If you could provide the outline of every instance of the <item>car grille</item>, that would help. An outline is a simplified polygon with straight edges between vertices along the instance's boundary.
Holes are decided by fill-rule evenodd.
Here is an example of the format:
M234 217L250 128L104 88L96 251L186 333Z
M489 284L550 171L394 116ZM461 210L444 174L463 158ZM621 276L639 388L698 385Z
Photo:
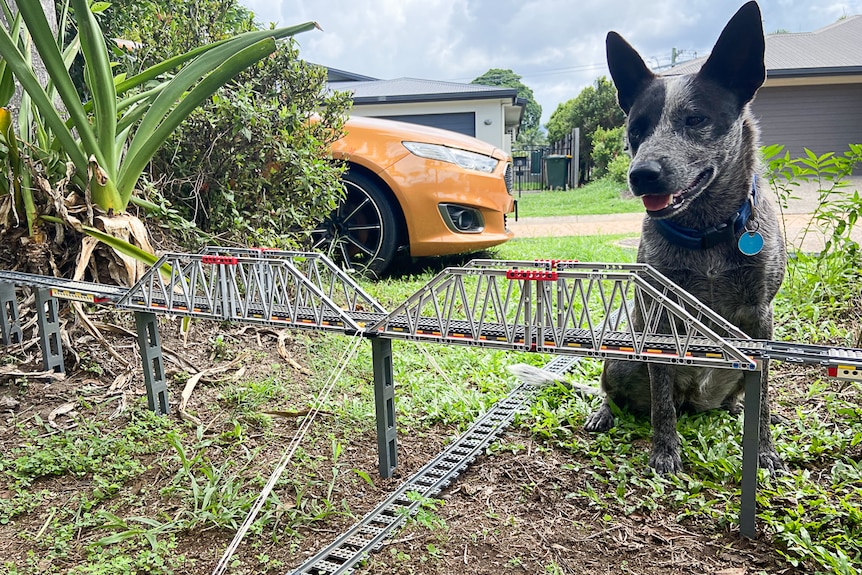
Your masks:
M510 195L513 193L513 166L511 162L508 162L505 169L504 178L507 191Z

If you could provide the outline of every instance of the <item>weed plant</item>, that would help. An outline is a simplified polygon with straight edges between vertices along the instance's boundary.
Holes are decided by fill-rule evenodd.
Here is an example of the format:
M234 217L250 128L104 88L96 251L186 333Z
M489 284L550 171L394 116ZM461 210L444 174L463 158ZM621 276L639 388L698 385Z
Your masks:
M798 250L792 252L781 296L776 302L781 321L777 322L777 336L800 341L829 341L849 345L862 345L862 338L857 325L862 304L862 249L851 233L862 215L862 198L859 190L851 188L849 177L862 162L862 145L854 144L843 154L828 153L819 156L808 150L803 158L791 158L787 152L782 155L783 146L772 146L764 149L764 155L768 160L770 183L778 198L782 215L787 209L790 201L798 198L795 191L803 184L813 185L816 190L816 205L800 239L817 234L825 240L823 250L818 253L808 253Z

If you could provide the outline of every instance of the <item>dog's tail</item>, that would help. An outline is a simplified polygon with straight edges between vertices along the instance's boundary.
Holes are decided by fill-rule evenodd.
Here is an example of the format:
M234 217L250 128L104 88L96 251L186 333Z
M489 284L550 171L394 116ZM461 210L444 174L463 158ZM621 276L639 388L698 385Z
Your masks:
M571 382L559 375L546 370L522 363L511 365L506 368L521 381L529 385L542 386L555 382L560 382L565 386L581 396L593 396L600 393L599 389L592 386Z

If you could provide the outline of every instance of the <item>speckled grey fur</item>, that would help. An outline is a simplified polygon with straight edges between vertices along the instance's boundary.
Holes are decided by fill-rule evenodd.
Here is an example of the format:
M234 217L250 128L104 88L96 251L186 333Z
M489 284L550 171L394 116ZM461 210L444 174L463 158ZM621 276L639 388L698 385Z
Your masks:
M608 62L627 121L627 142L632 161L629 176L634 195L662 198L683 190L683 201L645 216L637 259L652 266L755 339L770 339L773 331L772 301L783 279L787 255L777 215L766 191L760 191L747 229L757 229L766 242L762 251L753 257L742 254L733 240L707 249L693 250L672 244L656 230L657 220L667 218L685 228L704 229L728 221L748 198L755 175L758 188L763 186L760 173L758 129L748 105L765 77L763 60L764 42L759 8L750 1L728 22L709 59L698 74L678 77L657 77L648 70L639 55L617 33L608 34ZM653 431L650 465L659 473L674 473L683 469L676 427L678 411L723 408L738 413L743 386L743 374L735 371L611 360L605 362L601 383L608 400L634 412L651 416ZM771 470L783 466L771 440L767 373L768 365L764 361L759 456L760 465ZM608 401L586 421L586 430L603 432L614 424ZM639 310L635 310L635 323L643 325Z

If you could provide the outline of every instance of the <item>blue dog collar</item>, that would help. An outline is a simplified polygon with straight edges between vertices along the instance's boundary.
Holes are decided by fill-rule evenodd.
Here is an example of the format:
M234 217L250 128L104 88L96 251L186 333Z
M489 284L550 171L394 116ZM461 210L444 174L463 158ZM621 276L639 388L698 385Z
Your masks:
M728 221L703 230L697 230L681 226L665 219L655 221L656 227L660 234L668 241L677 246L692 250L708 249L725 242L735 241L746 225L751 216L753 207L756 203L757 188L756 184L757 180L756 174L753 179L750 194L738 211Z

